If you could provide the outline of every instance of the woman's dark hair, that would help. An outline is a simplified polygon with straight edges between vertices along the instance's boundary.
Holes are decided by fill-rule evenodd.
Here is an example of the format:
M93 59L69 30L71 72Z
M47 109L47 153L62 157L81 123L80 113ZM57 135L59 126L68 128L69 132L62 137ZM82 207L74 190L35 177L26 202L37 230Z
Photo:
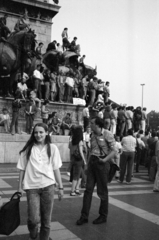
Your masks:
M48 132L48 128L47 124L43 123L37 123L34 127L30 138L24 147L19 153L20 154L25 151L26 151L26 156L27 160L29 160L31 153L32 148L35 143L37 143L36 138L35 140L34 132L36 127L41 127L46 131L44 132ZM51 156L51 149L50 145L51 141L50 135L47 135L45 139L45 143L47 146L47 152L49 159Z
M128 135L134 136L133 135L133 129L128 129L127 134Z
M99 117L95 117L95 123L98 127L103 128L104 128L104 123L103 119L102 119Z
M77 126L73 128L71 134L72 132L72 145L76 145L79 144L80 141L83 141L83 135L82 126Z

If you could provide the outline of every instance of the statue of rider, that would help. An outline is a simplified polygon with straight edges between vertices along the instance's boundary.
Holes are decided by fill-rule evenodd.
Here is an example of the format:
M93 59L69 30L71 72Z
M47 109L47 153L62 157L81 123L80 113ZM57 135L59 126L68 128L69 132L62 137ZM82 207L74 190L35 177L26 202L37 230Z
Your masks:
M0 39L2 37L6 39L7 39L8 36L11 32L7 26L6 27L7 19L8 15L6 13L3 18L2 16L0 19Z
M26 11L25 14L20 17L15 25L14 30L17 32L25 30L29 30L30 25L27 23L27 19L28 17Z

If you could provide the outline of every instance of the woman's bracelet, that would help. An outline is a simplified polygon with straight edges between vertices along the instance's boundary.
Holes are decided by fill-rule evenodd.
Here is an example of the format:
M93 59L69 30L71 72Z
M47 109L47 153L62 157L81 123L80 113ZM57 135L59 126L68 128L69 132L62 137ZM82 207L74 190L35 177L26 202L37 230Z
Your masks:
M63 188L59 188L59 190L63 190Z

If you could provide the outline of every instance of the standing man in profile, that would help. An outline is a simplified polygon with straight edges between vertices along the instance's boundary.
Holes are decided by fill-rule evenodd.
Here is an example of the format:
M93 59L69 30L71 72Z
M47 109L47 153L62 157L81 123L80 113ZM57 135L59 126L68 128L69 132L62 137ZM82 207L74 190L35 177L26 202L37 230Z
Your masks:
M84 193L83 201L83 205L80 219L75 223L78 225L82 225L88 222L88 218L91 205L93 191L96 183L97 185L97 193L100 199L99 217L93 221L93 224L99 224L107 222L108 208L108 190L107 186L110 167L110 162L114 157L116 152L115 149L115 140L112 133L104 128L103 120L98 117L91 119L91 129L92 131L90 143L91 143L89 160L87 172L87 176L86 189Z

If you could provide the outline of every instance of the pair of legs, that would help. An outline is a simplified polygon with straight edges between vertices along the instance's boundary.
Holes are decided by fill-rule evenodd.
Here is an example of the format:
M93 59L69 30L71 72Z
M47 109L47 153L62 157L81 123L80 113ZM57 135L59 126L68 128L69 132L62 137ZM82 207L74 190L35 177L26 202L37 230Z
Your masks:
M19 134L18 122L19 116L19 112L15 112L13 111L12 117L12 121L10 127L10 131L13 136L16 132L17 133Z
M99 215L105 220L107 219L108 211L108 190L107 186L109 170L110 169L110 165L108 162L104 163L100 163L98 159L94 156L91 156L89 162L87 172L87 176L86 189L84 193L83 204L83 206L81 212L81 217L84 219L88 219L90 208L91 206L92 196L94 189L94 188L97 183L97 193L101 201L100 204L99 211Z
M131 182L132 168L134 160L135 152L123 152L120 157L120 179L119 177L120 182L123 182L124 180L125 173L126 171L126 167L127 169L126 182Z
M82 160L78 161L77 161L74 159L72 163L72 182L71 193L75 193L77 192L78 194L80 185L81 182L81 178L80 177L82 172L82 168L83 162Z
M50 230L51 217L53 208L54 194L54 185L50 185L50 186L38 189L34 189L26 190L28 209L28 222L27 222L29 233L30 231L30 239L36 239L38 234L38 224L41 223L40 232L40 240L49 240Z

